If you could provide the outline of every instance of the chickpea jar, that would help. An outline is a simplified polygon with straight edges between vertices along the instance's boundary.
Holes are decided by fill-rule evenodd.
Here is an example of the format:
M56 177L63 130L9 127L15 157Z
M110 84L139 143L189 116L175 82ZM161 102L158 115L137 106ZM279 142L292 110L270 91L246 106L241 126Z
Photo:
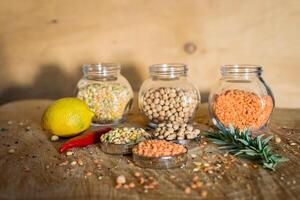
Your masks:
M76 97L84 101L95 114L93 120L93 125L99 125L118 124L124 121L131 108L133 99L133 92L131 87L127 80L123 77L120 73L121 68L119 64L111 63L102 63L98 64L88 64L83 66L83 71L84 77L77 83Z
M216 89L212 91L209 100L209 112L213 122L218 127L223 126L228 127L230 123L236 128L242 130L246 128L253 130L258 130L264 127L270 119L275 103L273 95L270 88L267 85L261 76L263 67L255 65L225 65L221 67L221 72L222 76Z
M188 69L185 64L156 64L149 67L150 77L143 83L141 88L139 92L138 105L139 103L139 109L149 122L149 126L154 128L158 124L163 122L178 123L186 123L190 122L193 118L197 109L200 100L200 96L198 91L196 87L187 79L187 73Z

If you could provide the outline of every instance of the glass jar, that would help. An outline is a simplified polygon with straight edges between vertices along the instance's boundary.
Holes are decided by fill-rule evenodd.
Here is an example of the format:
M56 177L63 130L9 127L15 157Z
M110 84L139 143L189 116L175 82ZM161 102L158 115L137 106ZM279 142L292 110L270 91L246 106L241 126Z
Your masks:
M89 107L95 114L93 121L93 125L98 125L117 124L124 121L131 108L133 99L133 92L131 87L129 83L120 73L121 68L119 64L111 63L103 63L99 64L87 64L82 67L83 71L83 78L77 83L76 97L86 102Z
M198 103L200 101L200 97L199 93L197 89L187 78L187 73L188 69L185 64L156 64L149 67L150 77L143 83L139 92L138 104L140 110L149 122L149 127L156 127L158 123L166 122L179 123L187 123L191 121L197 109Z
M240 129L249 128L252 130L258 130L265 126L270 118L272 112L275 104L271 90L267 85L261 76L263 67L255 65L223 65L221 69L222 78L221 78L217 87L211 94L209 98L209 112L213 122L216 126L220 128L220 125L227 127L231 124L236 128Z

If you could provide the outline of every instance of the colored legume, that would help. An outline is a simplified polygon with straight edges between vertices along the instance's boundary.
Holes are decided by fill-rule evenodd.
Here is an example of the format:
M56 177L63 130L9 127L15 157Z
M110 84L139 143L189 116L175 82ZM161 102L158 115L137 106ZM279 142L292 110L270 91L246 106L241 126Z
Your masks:
M100 139L102 143L103 141L104 143L121 144L128 144L135 143L141 140L141 139L150 137L150 136L144 129L140 128L136 128L132 127L133 128L122 127L124 128L116 128L107 133L102 135Z
M220 122L227 127L231 123L235 127L241 129L247 128L258 129L264 125L268 120L272 111L273 107L273 101L271 96L263 96L261 97L254 93L240 90L227 90L217 95L214 97L213 108L213 113Z
M141 142L136 146L133 149L133 153L137 154L141 156L150 157L155 157L170 156L174 156L187 152L187 150L183 145L177 144L163 140L147 140Z
M124 116L129 110L131 106L132 102L133 95L130 88L124 85L117 83L94 83L96 84L91 84L84 86L79 87L79 89L77 97L82 100L86 102L89 107L95 114L93 122L98 123L112 123L117 121L121 121L124 117Z

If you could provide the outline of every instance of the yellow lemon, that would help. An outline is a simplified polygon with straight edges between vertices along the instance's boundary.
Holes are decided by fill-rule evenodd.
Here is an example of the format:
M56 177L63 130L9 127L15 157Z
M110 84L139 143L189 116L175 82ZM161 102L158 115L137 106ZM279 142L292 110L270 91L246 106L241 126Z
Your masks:
M50 132L55 135L63 137L67 137L76 135L89 128L91 122L94 114L88 107L84 102L76 98L63 98L56 101L49 106L44 113L42 119L42 127Z

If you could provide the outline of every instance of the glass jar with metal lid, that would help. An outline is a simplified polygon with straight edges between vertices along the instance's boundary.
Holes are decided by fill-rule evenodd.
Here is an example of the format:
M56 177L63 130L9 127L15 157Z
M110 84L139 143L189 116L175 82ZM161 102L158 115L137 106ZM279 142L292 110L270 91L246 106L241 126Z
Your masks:
M98 64L87 64L82 67L83 71L83 76L81 80L77 83L76 97L84 101L95 114L93 121L93 125L110 124L117 124L124 121L127 115L131 108L133 99L133 92L131 87L129 83L120 73L121 68L119 64L111 63L100 63Z
M234 65L225 65L221 67L221 72L222 76L216 88L211 93L209 100L209 112L213 122L216 126L220 127L221 125L227 127L231 124L236 128L242 129L247 128L254 130L260 129L266 125L272 113L275 103L271 90L262 78L262 67L257 65L251 65L238 64Z
M200 100L200 96L198 91L196 87L188 80L187 75L188 67L184 64L174 64L154 64L149 67L150 77L143 83L141 88L139 92L138 102L139 108L142 113L148 120L151 127L156 127L157 124L162 122L181 123L187 123L192 120L197 108L198 104Z

